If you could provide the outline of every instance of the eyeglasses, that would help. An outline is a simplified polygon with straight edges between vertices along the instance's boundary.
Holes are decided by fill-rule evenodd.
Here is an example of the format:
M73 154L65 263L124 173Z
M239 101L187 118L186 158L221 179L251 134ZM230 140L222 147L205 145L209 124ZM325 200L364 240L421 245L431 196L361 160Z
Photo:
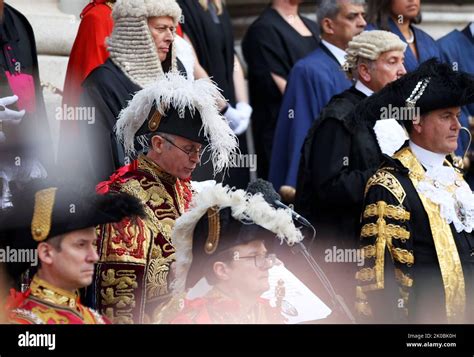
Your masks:
M268 254L263 254L250 256L246 256L242 257L243 256L238 256L234 259L236 260L245 259L254 259L255 266L258 268L271 267L276 263L276 255L274 254L270 254L266 253Z
M172 145L188 155L189 159L190 157L191 159L192 155L197 155L199 158L201 154L201 149L186 150L177 145L166 137L162 136L162 138Z

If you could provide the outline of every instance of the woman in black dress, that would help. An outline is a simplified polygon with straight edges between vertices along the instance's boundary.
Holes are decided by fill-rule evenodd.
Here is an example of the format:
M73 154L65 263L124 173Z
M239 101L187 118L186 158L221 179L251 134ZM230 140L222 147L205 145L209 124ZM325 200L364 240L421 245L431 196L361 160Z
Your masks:
M258 162L258 176L266 180L268 173L274 131L288 75L294 64L300 59L317 48L319 41L319 29L315 22L304 17L299 14L299 5L303 0L273 0L256 21L249 27L242 44L243 53L248 64L248 73L251 104L253 108L252 123Z
M234 51L234 40L231 21L227 10L222 0L177 0L183 12L183 17L181 23L185 39L189 41L193 47L202 70L218 85L227 101L227 105L222 111L232 128L239 138L239 146L242 155L236 159L233 166L223 181L227 184L241 188L246 188L250 176L247 146L245 132L249 124L252 110L248 103L248 95L242 67ZM209 159L205 154L202 160L202 166L193 173L193 180L199 180L212 179L212 168L205 162ZM197 78L203 74L196 74ZM222 178L216 178L219 182Z

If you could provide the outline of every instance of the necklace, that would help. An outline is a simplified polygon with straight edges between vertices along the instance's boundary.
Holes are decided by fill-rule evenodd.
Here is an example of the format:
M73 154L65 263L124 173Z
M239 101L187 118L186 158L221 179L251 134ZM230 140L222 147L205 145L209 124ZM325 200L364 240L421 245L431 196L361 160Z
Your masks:
M410 30L411 34L411 36L408 40L407 38L406 41L408 44L413 44L415 39L414 32Z

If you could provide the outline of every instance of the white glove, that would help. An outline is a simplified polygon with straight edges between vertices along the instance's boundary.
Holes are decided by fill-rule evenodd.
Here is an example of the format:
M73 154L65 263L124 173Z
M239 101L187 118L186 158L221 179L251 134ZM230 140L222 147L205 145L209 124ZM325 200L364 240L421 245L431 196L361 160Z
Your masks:
M21 120L25 114L25 110L17 111L7 108L8 105L11 105L17 102L18 97L15 95L8 97L0 98L0 120L2 120L4 125L8 125L12 124L15 125L19 124Z
M232 108L234 107L229 106L224 115L228 122L230 127L236 135L240 135L246 131L249 125L250 121L250 117L252 112L252 108L248 104L243 102L239 102L236 107L238 109Z
M240 112L236 110L236 109L229 105L228 106L224 114L224 116L226 119L231 129L235 132L235 130L239 125L241 120L241 116Z
M240 112L242 120L241 121L239 125L235 130L236 135L240 135L246 131L249 125L251 116L253 110L251 106L244 102L240 102L236 105L236 109Z
M25 110L19 111L15 111L6 107L9 105L11 105L17 102L18 97L15 95L8 97L0 98L0 144L6 142L6 137L2 130L2 127L18 125L22 119L25 114Z

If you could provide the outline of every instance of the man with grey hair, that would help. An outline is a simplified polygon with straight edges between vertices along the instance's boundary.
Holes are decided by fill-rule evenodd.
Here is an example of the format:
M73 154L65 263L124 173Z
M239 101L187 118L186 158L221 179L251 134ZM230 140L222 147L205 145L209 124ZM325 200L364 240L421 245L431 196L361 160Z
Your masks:
M406 136L402 128L395 120L371 121L356 121L351 114L359 103L406 73L403 63L406 44L395 35L386 31L366 31L350 40L344 67L349 77L357 79L355 85L342 93L334 96L322 112L319 120L314 123L305 140L299 172L296 194L296 202L297 210L310 219L318 229L318 241L313 251L323 255L320 259L328 266L325 270L331 273L332 280L349 300L354 291L352 281L358 261L346 261L341 264L333 264L335 259L327 259L328 248L333 253L333 247L340 249L355 249L359 231L359 219L363 202L364 187L369 177L375 172L382 160L382 153L390 155L404 143ZM391 140L387 141L387 131Z
M81 149L69 158L80 162L80 172L74 174L90 183L95 184L105 179L116 169L128 161L113 134L113 128L120 112L136 92L163 77L164 73L173 72L187 73L188 79L192 74L193 65L187 64L192 55L192 49L180 47L175 32L183 12L175 0L117 0L112 11L114 22L113 31L107 41L107 47L110 57L105 63L92 71L82 84L83 92L80 101L81 109L87 109L87 114L79 118Z
M334 95L342 92L350 87L352 83L345 77L341 68L345 61L346 49L350 40L363 31L366 24L364 17L364 0L323 0L318 11L318 19L321 29L321 43L318 49L296 63L291 71L277 122L270 165L269 179L277 190L284 186L290 186L290 191L294 191L300 157L300 153L305 137L313 122L319 116L322 109Z

